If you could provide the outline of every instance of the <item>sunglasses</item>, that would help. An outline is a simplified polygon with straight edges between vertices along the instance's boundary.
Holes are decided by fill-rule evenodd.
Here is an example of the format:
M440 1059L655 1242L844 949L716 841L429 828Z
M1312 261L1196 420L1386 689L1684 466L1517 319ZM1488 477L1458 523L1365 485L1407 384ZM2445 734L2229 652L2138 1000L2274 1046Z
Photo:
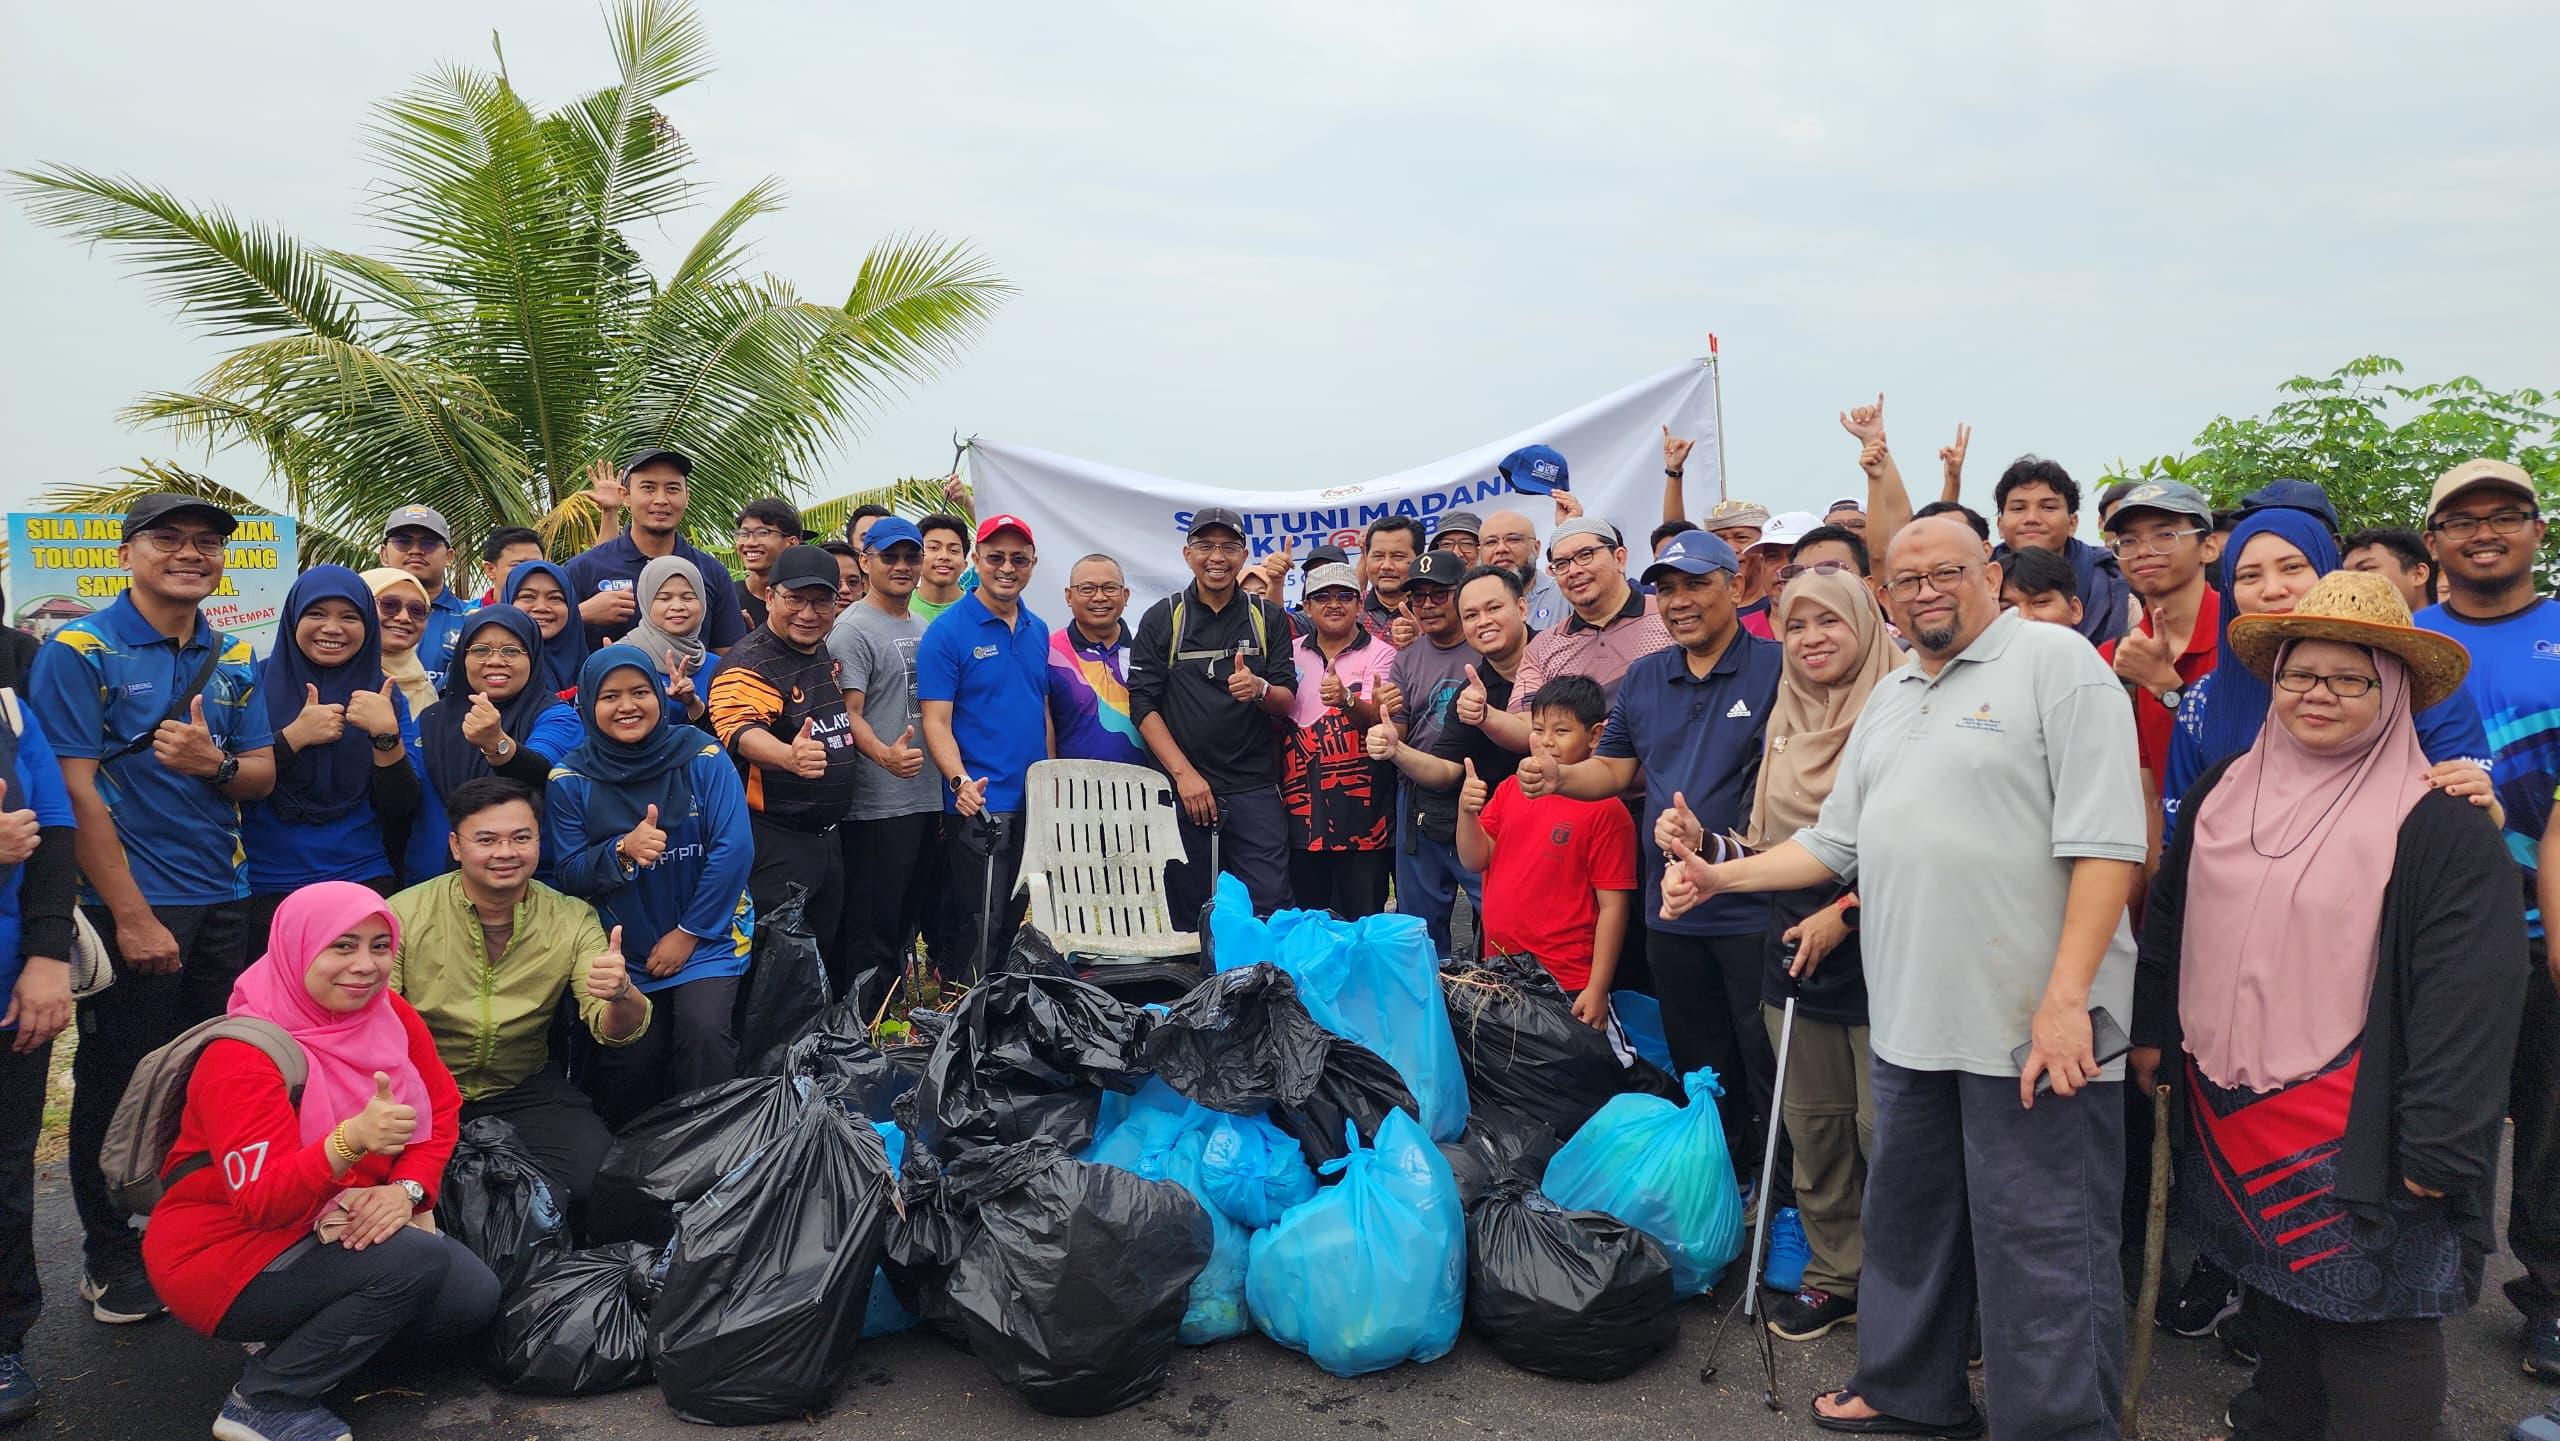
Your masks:
M386 599L377 600L377 614L384 620L408 619L422 622L431 614L431 606L421 602Z
M1774 574L1775 579L1782 584L1809 573L1829 574L1847 572L1854 573L1849 563L1835 560L1818 562L1810 565L1792 564L1779 568Z

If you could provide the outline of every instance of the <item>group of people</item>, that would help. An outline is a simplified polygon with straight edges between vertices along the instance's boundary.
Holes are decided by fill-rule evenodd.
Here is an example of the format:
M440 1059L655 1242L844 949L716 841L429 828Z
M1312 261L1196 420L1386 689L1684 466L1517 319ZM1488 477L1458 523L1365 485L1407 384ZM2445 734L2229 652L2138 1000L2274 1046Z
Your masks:
M2112 1437L2121 1412L2125 1225L2155 1082L2175 1092L2178 1218L2199 1259L2159 1319L2193 1335L2238 1316L2259 1361L2238 1436L2425 1435L2446 1385L2440 1321L2476 1300L2503 1117L2517 1126L2511 1219L2527 1370L2560 1381L2560 967L2546 975L2536 884L2560 756L2560 608L2534 588L2544 521L2522 470L2478 459L2436 483L2423 530L2341 536L2318 487L2283 481L2226 514L2174 480L2109 487L2097 546L2079 540L2081 489L2050 460L2011 464L1985 518L1960 500L1966 433L1941 452L1943 494L1915 510L1884 432L1881 399L1844 415L1867 487L1814 516L1724 499L1691 520L1684 439L1663 432L1664 515L1645 560L1571 494L1566 456L1530 446L1503 473L1543 510L1378 519L1358 547L1252 559L1243 515L1202 506L1181 539L1191 583L1140 611L1114 556L1072 561L1053 628L1029 600L1037 540L1022 517L856 513L841 540L815 537L787 501L756 500L734 519L739 575L685 539L691 461L656 449L597 479L607 538L558 564L527 529L484 538L485 594L464 601L450 526L423 505L387 517L378 570L306 569L263 659L204 620L234 518L200 498L148 495L125 518L126 595L47 640L0 639L0 970L15 1036L0 1077L0 1420L34 1410L31 1159L51 1039L70 1022L74 904L87 912L116 981L80 1000L70 1167L83 1234L82 1296L101 1323L172 1314L204 1333L258 1344L215 1434L278 1441L345 1436L324 1397L394 1338L461 1335L490 1313L495 1279L427 1221L460 1124L503 1116L572 1204L589 1189L616 1126L655 1103L730 1077L762 927L795 910L840 997L880 1011L918 950L946 982L972 983L1012 945L1031 767L1050 756L1151 766L1168 779L1186 856L1167 879L1176 914L1196 914L1224 870L1257 908L1420 915L1437 944L1533 958L1596 1028L1630 990L1656 997L1675 1067L1715 1069L1738 1186L1755 1180L1778 1111L1774 1214L1804 1257L1765 1299L1769 1327L1795 1341L1859 1323L1858 1369L1813 1408L1829 1430L1979 1435L1966 1369L1978 1357L2000 1436ZM257 1047L217 1040L197 1068L163 1200L137 1232L100 1171L108 1121L139 1060L197 1020L230 1012L283 1026L310 1060L299 1098Z

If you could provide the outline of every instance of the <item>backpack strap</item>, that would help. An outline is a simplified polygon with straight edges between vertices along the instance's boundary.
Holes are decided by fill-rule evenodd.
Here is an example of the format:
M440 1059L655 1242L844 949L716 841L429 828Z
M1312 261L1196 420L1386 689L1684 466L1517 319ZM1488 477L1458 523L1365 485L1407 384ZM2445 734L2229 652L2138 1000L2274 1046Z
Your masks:
M308 1078L308 1058L298 1042L279 1025L258 1017L227 1015L203 1023L188 1034L195 1043L188 1071L189 1079L204 1050L217 1040L235 1040L254 1046L275 1065L286 1085L289 1103L298 1111ZM163 1194L180 1181L213 1163L210 1153L200 1152L185 1157L169 1168L161 1182Z
M127 742L102 756L98 763L101 769L110 763L150 748L159 725L186 716L193 701L204 692L218 668L229 639L218 634L209 646L206 657L188 684L175 695L163 717L141 736ZM210 625L199 618L199 627L210 630Z

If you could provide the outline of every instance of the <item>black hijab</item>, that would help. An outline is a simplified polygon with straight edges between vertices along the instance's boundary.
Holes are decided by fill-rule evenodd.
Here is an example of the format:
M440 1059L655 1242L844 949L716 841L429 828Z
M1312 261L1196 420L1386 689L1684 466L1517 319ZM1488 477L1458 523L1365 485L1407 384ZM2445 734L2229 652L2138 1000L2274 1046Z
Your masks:
M477 610L468 617L450 660L440 700L419 721L428 778L441 799L449 799L460 784L493 773L484 755L463 736L462 723L471 706L472 689L466 676L466 652L476 635L493 626L512 636L528 652L526 684L511 698L497 703L504 733L523 746L544 713L565 703L546 687L542 640L537 625L527 613L511 605L495 605Z

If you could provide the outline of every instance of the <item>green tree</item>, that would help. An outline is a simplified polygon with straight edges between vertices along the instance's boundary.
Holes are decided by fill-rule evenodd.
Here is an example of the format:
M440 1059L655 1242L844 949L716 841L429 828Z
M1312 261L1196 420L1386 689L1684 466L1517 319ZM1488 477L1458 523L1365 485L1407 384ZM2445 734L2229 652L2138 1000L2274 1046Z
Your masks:
M2198 486L2220 507L2236 505L2242 495L2275 479L2308 479L2325 487L2345 529L2417 524L2435 478L2461 460L2486 456L2512 461L2533 475L2548 504L2560 495L2560 414L2546 408L2552 398L2538 390L2496 391L2468 375L2420 386L2399 383L2405 367L2397 360L2369 354L2323 377L2295 377L2281 387L2289 397L2258 418L2217 417L2199 433L2189 454L2154 458L2132 467L2120 461L2106 480L2173 478Z
M956 358L1012 290L967 244L916 233L884 240L863 256L841 305L804 300L787 280L749 270L745 232L782 206L782 186L768 177L729 202L670 269L653 274L627 236L695 204L691 150L661 105L711 68L701 21L678 0L624 0L608 18L619 81L548 112L535 109L511 86L500 50L494 70L447 64L377 107L369 138L386 176L372 187L371 219L391 243L376 255L329 249L136 180L55 164L13 174L34 219L119 255L157 298L205 333L239 343L189 388L144 394L125 414L211 451L247 446L304 532L306 561L370 558L383 515L403 502L436 505L466 539L503 524L534 525L563 550L588 543L600 519L585 478L592 463L655 445L695 457L693 520L709 531L755 494L802 494L808 471L900 389ZM150 461L107 484L66 487L47 498L67 508L117 509L140 490L174 487L265 510L266 503L173 462Z

